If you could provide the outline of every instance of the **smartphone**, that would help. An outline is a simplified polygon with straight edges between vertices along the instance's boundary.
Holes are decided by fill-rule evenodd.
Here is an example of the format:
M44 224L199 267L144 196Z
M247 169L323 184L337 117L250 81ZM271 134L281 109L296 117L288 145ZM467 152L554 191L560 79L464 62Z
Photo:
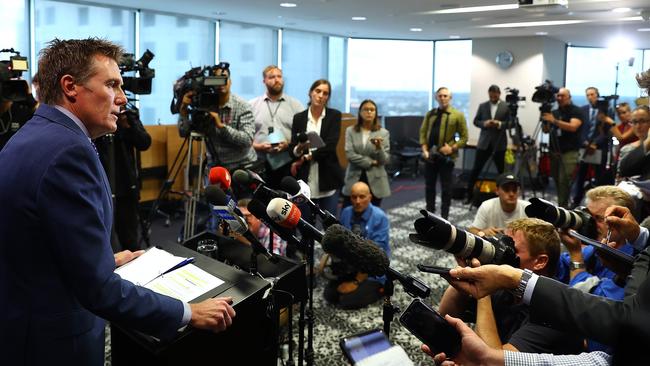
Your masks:
M436 311L419 299L415 298L409 305L399 318L401 324L421 341L429 347L434 354L444 352L447 357L454 357L460 349L461 345L461 337L457 330L452 326Z
M340 346L345 356L350 363L354 364L374 354L384 351L392 347L391 343L383 331L379 329L375 329L347 337L342 338L339 343Z
M417 267L420 271L430 273L437 274L443 276L449 276L449 272L452 268L448 268L436 266L431 266L419 264L417 264Z

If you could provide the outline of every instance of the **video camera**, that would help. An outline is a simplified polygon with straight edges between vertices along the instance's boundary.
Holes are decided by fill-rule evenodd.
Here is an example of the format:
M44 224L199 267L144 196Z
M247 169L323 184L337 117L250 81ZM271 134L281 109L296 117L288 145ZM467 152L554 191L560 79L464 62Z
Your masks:
M229 63L222 62L214 66L197 67L191 69L175 82L173 90L174 94L171 105L171 113L176 114L180 112L181 107L184 95L192 90L193 94L188 110L189 114L189 129L202 133L206 133L210 123L209 112L218 112L219 96L220 96L219 87L226 85L228 81L228 75L216 75L217 70L229 71Z
M524 209L527 216L541 219L548 222L561 229L573 229L583 235L596 240L597 234L597 230L596 221L585 207L578 207L573 210L567 210L552 203L546 200L538 198L532 198L529 200L530 204Z
M127 53L123 54L119 65L120 73L123 74L127 72L137 72L139 76L127 76L123 77L123 89L134 94L151 94L152 88L152 80L155 76L155 70L148 66L151 61L155 56L148 48L139 60L135 60L134 54Z
M28 91L28 85L26 80L20 79L23 72L28 70L28 61L26 57L20 56L20 52L16 51L13 48L0 50L0 53L9 53L14 54L7 60L0 61L0 96L2 100L11 101L24 101L27 99Z
M618 95L611 95L607 96L599 97L596 102L596 108L598 111L598 113L602 113L606 115L608 114L610 105L610 101L614 100L614 101L618 99Z
M559 93L559 88L555 87L552 81L547 79L545 82L540 85L535 87L536 91L532 94L532 101L538 103L542 104L539 109L541 113L550 113L552 109L552 105L555 101L555 94Z

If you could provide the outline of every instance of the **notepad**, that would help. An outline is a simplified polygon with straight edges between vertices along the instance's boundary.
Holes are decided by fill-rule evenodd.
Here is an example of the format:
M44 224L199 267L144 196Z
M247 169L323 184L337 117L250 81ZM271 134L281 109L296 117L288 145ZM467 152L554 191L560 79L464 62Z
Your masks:
M114 272L124 279L140 286L144 286L166 272L176 267L185 262L190 263L187 258L174 255L164 250L154 247L152 247L139 257L116 269Z

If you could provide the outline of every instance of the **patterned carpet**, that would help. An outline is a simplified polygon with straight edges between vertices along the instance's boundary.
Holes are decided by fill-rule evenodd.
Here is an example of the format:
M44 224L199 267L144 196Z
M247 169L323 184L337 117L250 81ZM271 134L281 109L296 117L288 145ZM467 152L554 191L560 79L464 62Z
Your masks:
M436 275L419 272L416 267L417 263L450 267L456 265L453 256L445 252L433 250L410 242L408 238L409 233L414 233L413 224L414 220L421 216L419 210L425 207L424 199L388 210L391 228L390 232L392 256L390 266L404 274L411 274L425 282L431 289L431 295L425 301L436 307L447 285L446 281ZM314 293L314 310L315 314L314 341L315 365L348 365L340 350L338 342L340 338L375 328L383 328L381 301L361 310L343 310L335 308L325 302L322 296L324 280L319 280ZM399 324L397 313L391 325L390 341L403 347L416 365L433 365L432 360L419 350L420 342ZM460 201L453 201L449 220L461 228L470 224L475 210L471 211ZM395 293L391 301L403 311L412 299L403 289L399 283L395 283Z

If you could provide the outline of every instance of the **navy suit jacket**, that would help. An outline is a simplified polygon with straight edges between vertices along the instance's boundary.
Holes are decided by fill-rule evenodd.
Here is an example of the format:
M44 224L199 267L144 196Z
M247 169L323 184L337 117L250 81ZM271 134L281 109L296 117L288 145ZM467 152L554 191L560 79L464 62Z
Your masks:
M134 285L114 274L115 263L110 244L112 213L110 189L98 156L89 139L73 121L52 106L41 105L31 120L18 131L0 153L0 307L0 353L4 365L104 365L104 319L118 322L162 338L171 338L180 325L183 313L183 304L179 301Z

